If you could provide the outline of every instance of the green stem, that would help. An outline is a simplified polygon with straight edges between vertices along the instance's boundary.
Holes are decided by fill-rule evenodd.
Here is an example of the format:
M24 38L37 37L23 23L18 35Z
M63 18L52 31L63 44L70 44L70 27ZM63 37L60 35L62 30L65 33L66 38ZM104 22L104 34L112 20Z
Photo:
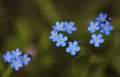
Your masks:
M13 70L9 65L8 67L3 74L2 77L10 77L11 74Z

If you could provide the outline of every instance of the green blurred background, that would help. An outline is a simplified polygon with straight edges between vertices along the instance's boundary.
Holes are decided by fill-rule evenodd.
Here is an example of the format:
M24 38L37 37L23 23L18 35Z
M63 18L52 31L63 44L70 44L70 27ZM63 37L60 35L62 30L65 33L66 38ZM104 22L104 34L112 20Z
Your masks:
M120 0L0 0L0 77L120 77ZM59 47L58 49L53 42L49 40L50 31L52 30L52 26L54 25L56 21L74 21L78 29L78 30L71 35L70 38L78 40L85 44L86 45L80 45L81 47L81 51L77 53L78 54L74 57L69 54L65 52L65 48ZM104 36L105 41L99 48L95 48L93 45L89 45L89 40L91 37L91 35L87 30L88 25L90 20L95 20L96 16L101 12L107 13L110 17L111 15L112 20L111 24L114 26L114 30L112 31L110 36ZM8 50L15 50L16 48L20 48L20 50L25 52L31 54L33 57L29 65L21 68L18 72L17 72L10 68L8 64L3 62L2 55L3 54Z

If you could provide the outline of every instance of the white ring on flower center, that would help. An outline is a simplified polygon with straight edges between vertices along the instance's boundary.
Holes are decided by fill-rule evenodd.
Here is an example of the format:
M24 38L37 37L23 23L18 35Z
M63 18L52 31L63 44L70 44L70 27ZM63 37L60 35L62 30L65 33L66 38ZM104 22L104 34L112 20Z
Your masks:
M17 61L15 65L18 66L18 62Z
M94 29L97 27L95 25L91 27Z
M58 28L59 31L61 28L61 26L56 27Z
M71 49L74 50L75 48L75 46L72 46Z
M99 38L96 38L95 41L98 42L99 40Z
M71 28L71 26L68 26L69 31Z
M104 29L107 30L108 30L108 26L105 26Z
M59 42L63 42L63 41L62 37L59 41Z

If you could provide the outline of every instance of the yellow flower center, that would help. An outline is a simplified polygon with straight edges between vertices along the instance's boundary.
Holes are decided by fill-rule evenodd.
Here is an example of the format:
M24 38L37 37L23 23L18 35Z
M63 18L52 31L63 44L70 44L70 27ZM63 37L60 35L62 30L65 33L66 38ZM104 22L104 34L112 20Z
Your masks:
M103 18L99 19L103 21L105 19Z
M95 29L97 27L95 25L91 27Z
M61 26L58 26L58 30L62 29L61 28Z
M54 38L56 38L56 36L58 35L54 34Z
M63 39L62 38L58 41L63 42Z

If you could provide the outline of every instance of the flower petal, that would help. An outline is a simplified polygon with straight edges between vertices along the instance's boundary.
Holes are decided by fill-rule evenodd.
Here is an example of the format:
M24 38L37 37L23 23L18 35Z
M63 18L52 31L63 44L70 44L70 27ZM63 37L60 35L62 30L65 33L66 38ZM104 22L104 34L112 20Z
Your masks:
M98 38L102 38L102 34L98 34L97 36Z
M106 31L105 32L106 35L110 35L110 31L108 30Z
M96 38L96 34L92 34L92 38Z
M75 40L73 43L74 46L77 46L78 44L77 40L76 42Z
M68 52L68 53L72 50L69 48L70 47L66 48L66 52Z
M76 51L79 51L80 49L80 47L76 47Z
M71 55L75 56L76 52L77 51L71 51Z
M94 44L95 42L92 38L89 42L90 44Z
M109 30L113 30L113 26L109 26Z
M60 45L59 41L58 43L57 41L56 46L59 47Z
M94 23L93 21L90 21L90 24L91 26L95 24Z
M95 45L95 47L99 47L100 43L99 45L99 42L97 42L93 45Z
M75 23L72 21L70 23L71 26L74 26Z
M76 27L72 27L72 30L75 31L78 29Z

